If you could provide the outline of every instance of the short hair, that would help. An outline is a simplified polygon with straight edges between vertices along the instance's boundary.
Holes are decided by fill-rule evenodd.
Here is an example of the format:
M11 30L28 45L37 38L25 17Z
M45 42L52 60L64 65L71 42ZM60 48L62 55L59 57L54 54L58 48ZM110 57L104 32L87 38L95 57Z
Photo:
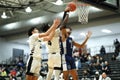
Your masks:
M71 27L67 27L65 28L70 29L71 32L72 30L72 28Z
M31 27L28 31L28 36L31 36L32 35L32 31L36 28L38 27Z
M70 29L71 32L72 30L73 29L69 26L65 25L60 25L65 27L60 28L62 29L60 30L65 29L67 29L65 28Z
M42 32L46 32L50 27L51 26L47 23L43 23L45 24L42 24L41 29Z

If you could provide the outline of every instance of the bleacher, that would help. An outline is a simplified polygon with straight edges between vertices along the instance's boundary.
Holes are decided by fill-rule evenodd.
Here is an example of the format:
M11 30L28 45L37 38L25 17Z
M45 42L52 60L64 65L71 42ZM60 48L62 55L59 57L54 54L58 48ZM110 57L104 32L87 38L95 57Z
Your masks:
M10 80L9 76L5 76L7 77L2 78L4 77L0 77L0 80ZM17 80L25 80L21 77L16 77Z
M104 55L98 55L100 56L106 61L108 61L111 71L110 75L109 73L108 75L111 79L112 80L120 80L120 61L117 60L113 61L112 62L111 58L114 53L108 53ZM78 70L78 72L79 80L81 80L82 77L83 79L83 70L87 69L88 67L89 66L85 63L82 63L82 68ZM17 77L17 80L25 80L25 76L23 77ZM91 79L89 80L93 80L93 79L95 75L91 75L89 78ZM7 80L9 80L9 77L4 78ZM1 78L0 76L0 80L3 80Z
M109 53L105 55L104 54L103 58L108 61L111 69L111 74L107 75L110 76L112 80L120 80L120 61L117 60L113 61L112 62L111 58L114 53Z
M106 54L101 56L100 54L99 56L103 57L104 60L108 61L111 71L111 73L107 75L112 79L110 80L120 80L120 61L117 60L113 61L112 62L111 58L114 53L108 53ZM86 63L82 63L82 68L78 70L79 80L82 80L80 79L84 76L82 75L84 68L85 70L88 66L87 67ZM89 78L92 80L93 80L94 76L95 75L91 75Z

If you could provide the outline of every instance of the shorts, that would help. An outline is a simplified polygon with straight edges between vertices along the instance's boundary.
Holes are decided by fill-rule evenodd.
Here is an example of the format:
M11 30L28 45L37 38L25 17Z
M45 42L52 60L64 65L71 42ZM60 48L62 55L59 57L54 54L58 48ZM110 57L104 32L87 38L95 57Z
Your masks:
M60 53L54 53L56 52L52 53L49 53L48 56L48 66L49 68L53 68L56 67L61 68L61 57Z
M69 70L76 69L75 60L72 56L62 55L62 63L63 71L65 71Z
M31 56L28 58L28 59L26 67L26 74L29 75L39 76L40 71L41 67L41 59L35 58Z

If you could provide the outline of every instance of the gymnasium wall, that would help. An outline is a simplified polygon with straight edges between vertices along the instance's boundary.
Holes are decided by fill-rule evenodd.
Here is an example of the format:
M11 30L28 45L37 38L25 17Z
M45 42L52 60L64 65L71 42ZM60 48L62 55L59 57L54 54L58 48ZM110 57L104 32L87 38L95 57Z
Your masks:
M104 36L98 37L90 38L87 43L87 48L90 48L91 52L91 55L99 54L99 52L101 45L104 45L106 49L106 52L110 53L108 52L114 52L114 47L113 43L116 38L120 41L120 34L116 34L114 35ZM79 39L81 40L74 40L77 42L81 43L83 40L84 39Z
M24 50L24 54L28 54L29 52L29 50L28 45L21 44L9 42L2 38L0 38L0 63L6 63L6 59L7 60L11 58L13 53L13 49L19 49Z

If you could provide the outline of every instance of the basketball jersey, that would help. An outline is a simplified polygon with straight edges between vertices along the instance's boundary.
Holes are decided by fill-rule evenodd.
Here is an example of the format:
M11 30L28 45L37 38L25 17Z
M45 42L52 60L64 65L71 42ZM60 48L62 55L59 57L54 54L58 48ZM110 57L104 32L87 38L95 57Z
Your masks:
M40 46L42 46L41 42L43 42L43 38L39 38L38 35L39 37L39 33L36 33L32 35L29 37L29 44L32 56L34 57L32 58L41 58L42 47Z
M73 42L71 37L68 37L66 41L64 42L63 42L62 46L63 44L63 49L60 50L64 50L61 52L64 52L62 56L62 59L63 71L71 70L72 69L76 69L75 62L74 58L72 57L73 49Z
M60 33L60 29L58 29L60 28L56 29L54 36L51 41L46 42L46 44L48 48L48 52L51 53L56 52L60 52L60 44L59 46L60 42L59 44Z
M71 36L70 38L69 36L65 42L63 42L63 50L65 51L61 51L65 53L64 54L68 56L72 56L73 50L73 44Z

